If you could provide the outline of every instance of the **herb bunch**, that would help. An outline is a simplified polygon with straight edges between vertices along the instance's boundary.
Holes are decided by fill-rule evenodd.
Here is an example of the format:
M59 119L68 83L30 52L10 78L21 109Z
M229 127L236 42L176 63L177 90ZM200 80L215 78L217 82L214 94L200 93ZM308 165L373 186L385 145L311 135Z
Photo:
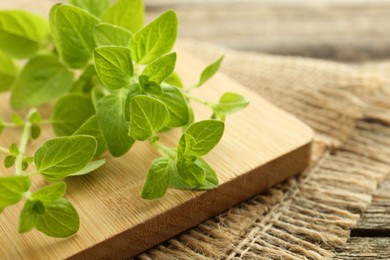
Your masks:
M49 21L29 12L14 10L0 11L0 91L11 91L10 104L14 110L29 109L27 115L23 120L17 113L13 114L11 122L0 119L0 130L7 128L22 128L20 142L9 147L0 147L0 152L5 154L4 165L8 168L14 167L14 176L0 176L0 213L7 207L24 199L24 206L20 215L19 232L24 233L35 228L48 236L57 237L67 237L77 233L80 223L77 212L70 202L63 197L67 189L63 178L87 174L102 166L106 161L100 158L106 150L115 158L125 155L136 141L149 141L161 155L151 163L142 192L142 199L157 199L163 197L168 188L204 190L218 187L218 179L214 170L202 157L211 151L218 143L223 135L225 116L245 108L249 103L244 97L230 92L223 94L218 102L212 103L193 96L191 90L200 87L216 73L222 62L222 57L205 68L196 84L186 88L175 71L176 53L171 52L177 37L178 20L174 11L167 11L144 27L144 6L142 0L119 0L112 4L107 0L70 0L68 4L57 4L52 7ZM51 124L57 137L46 141L32 154L26 154L26 148L29 142L38 138L42 124ZM160 142L159 133L174 128L182 128L183 132L176 147L168 147ZM190 101L198 102L210 108L211 119L196 122ZM50 118L43 120L38 112L39 107L54 100L55 104ZM33 192L31 179L37 175L43 176L49 184ZM15 60L27 60L20 70Z

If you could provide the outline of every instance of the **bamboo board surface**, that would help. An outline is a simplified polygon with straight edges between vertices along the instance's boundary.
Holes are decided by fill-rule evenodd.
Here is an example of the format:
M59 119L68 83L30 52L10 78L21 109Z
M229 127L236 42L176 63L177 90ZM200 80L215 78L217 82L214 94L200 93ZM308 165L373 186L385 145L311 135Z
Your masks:
M303 170L308 165L312 135L311 129L292 116L274 106L239 84L222 75L216 75L198 94L209 100L217 100L224 91L232 91L241 93L251 101L250 106L227 119L225 133L220 144L205 158L219 174L221 186L217 189L207 192L183 191L170 189L164 198L156 201L145 201L140 198L140 194L149 164L157 155L148 143L138 142L127 155L119 159L108 158L107 165L88 176L67 179L68 189L66 197L74 204L81 218L81 226L78 234L68 239L57 239L49 238L35 231L22 235L18 234L18 217L23 203L5 209L0 218L0 259L47 259L97 257L122 258L132 256L189 228L206 219ZM199 74L205 65L189 55L179 50L178 57L178 71L183 77L185 82L192 83L196 82ZM0 138L1 145L9 145L19 133L15 129L6 131ZM165 144L173 146L177 142L180 132L165 134L162 139ZM7 97L3 95L0 103L2 115L8 114ZM201 107L197 107L197 119L209 117L210 112ZM49 128L43 131L42 139L52 135ZM34 188L42 185L43 180L39 179L34 182ZM35 149L40 142L36 141L31 144L31 149Z

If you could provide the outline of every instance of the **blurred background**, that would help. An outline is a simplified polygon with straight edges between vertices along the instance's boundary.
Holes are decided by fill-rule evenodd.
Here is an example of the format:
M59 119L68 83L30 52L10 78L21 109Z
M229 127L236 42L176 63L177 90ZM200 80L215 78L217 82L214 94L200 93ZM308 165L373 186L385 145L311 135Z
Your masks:
M147 6L148 20L152 19L165 10L172 9L177 11L180 21L180 37L195 39L223 45L234 49L254 51L285 55L297 55L343 61L359 61L382 60L390 57L390 0L345 0L341 1L329 0L187 0L145 0ZM18 0L0 0L0 9L19 8L29 9L46 16L50 6L59 0L32 1Z

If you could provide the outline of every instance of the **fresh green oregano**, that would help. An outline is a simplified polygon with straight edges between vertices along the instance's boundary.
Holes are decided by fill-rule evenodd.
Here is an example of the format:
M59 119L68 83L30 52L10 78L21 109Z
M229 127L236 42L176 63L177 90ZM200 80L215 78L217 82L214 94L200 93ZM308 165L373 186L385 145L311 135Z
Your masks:
M8 121L0 117L0 134L7 128L18 128L22 130L19 142L8 147L0 146L0 152L4 154L4 167L13 169L13 175L0 175L0 213L16 203L24 203L19 222L19 233L25 233L34 229L49 236L62 238L74 235L79 229L80 219L74 206L65 198L66 186L64 179L88 174L103 166L107 152L116 158L127 153L135 142L147 141L162 155L151 162L141 195L145 199L157 199L163 197L169 188L199 190L213 189L218 186L217 172L202 158L214 149L223 136L226 116L245 108L249 103L247 99L236 93L227 92L215 103L203 100L191 94L191 89L200 87L216 74L222 62L223 56L205 68L197 81L190 87L185 86L175 70L177 54L171 51L176 40L178 28L178 20L174 11L167 11L144 27L144 5L142 0L95 1L91 0L69 0L69 4L57 4L52 7L48 21L41 17L24 11L0 11L0 91L10 91L10 104L13 109L30 109L25 117L13 112ZM44 141L34 153L27 152L27 145L40 137L41 129L46 123L51 125L57 137ZM183 131L175 147L169 147L160 142L160 133L177 127ZM210 108L211 119L196 121L191 101L200 103ZM38 107L45 106L54 101L50 117L44 118L38 111ZM47 184L38 188L32 187L32 178L37 175L43 177Z

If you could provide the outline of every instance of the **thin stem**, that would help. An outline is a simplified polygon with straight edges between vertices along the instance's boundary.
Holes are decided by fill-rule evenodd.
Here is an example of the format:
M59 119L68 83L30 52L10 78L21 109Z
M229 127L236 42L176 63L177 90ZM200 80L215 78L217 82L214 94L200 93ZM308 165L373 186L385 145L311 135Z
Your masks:
M18 148L19 152L18 156L16 158L15 163L16 175L21 175L23 172L23 162L24 156L26 149L30 136L32 124L27 120L26 119L25 125L24 123L22 134ZM27 118L37 110L35 109L31 109L28 114Z
M187 93L183 93L186 97L192 100L202 104L206 106L212 107L213 104L204 100L201 99L192 95Z
M9 155L10 153L9 149L5 148L0 146L0 152L4 153L5 154Z

